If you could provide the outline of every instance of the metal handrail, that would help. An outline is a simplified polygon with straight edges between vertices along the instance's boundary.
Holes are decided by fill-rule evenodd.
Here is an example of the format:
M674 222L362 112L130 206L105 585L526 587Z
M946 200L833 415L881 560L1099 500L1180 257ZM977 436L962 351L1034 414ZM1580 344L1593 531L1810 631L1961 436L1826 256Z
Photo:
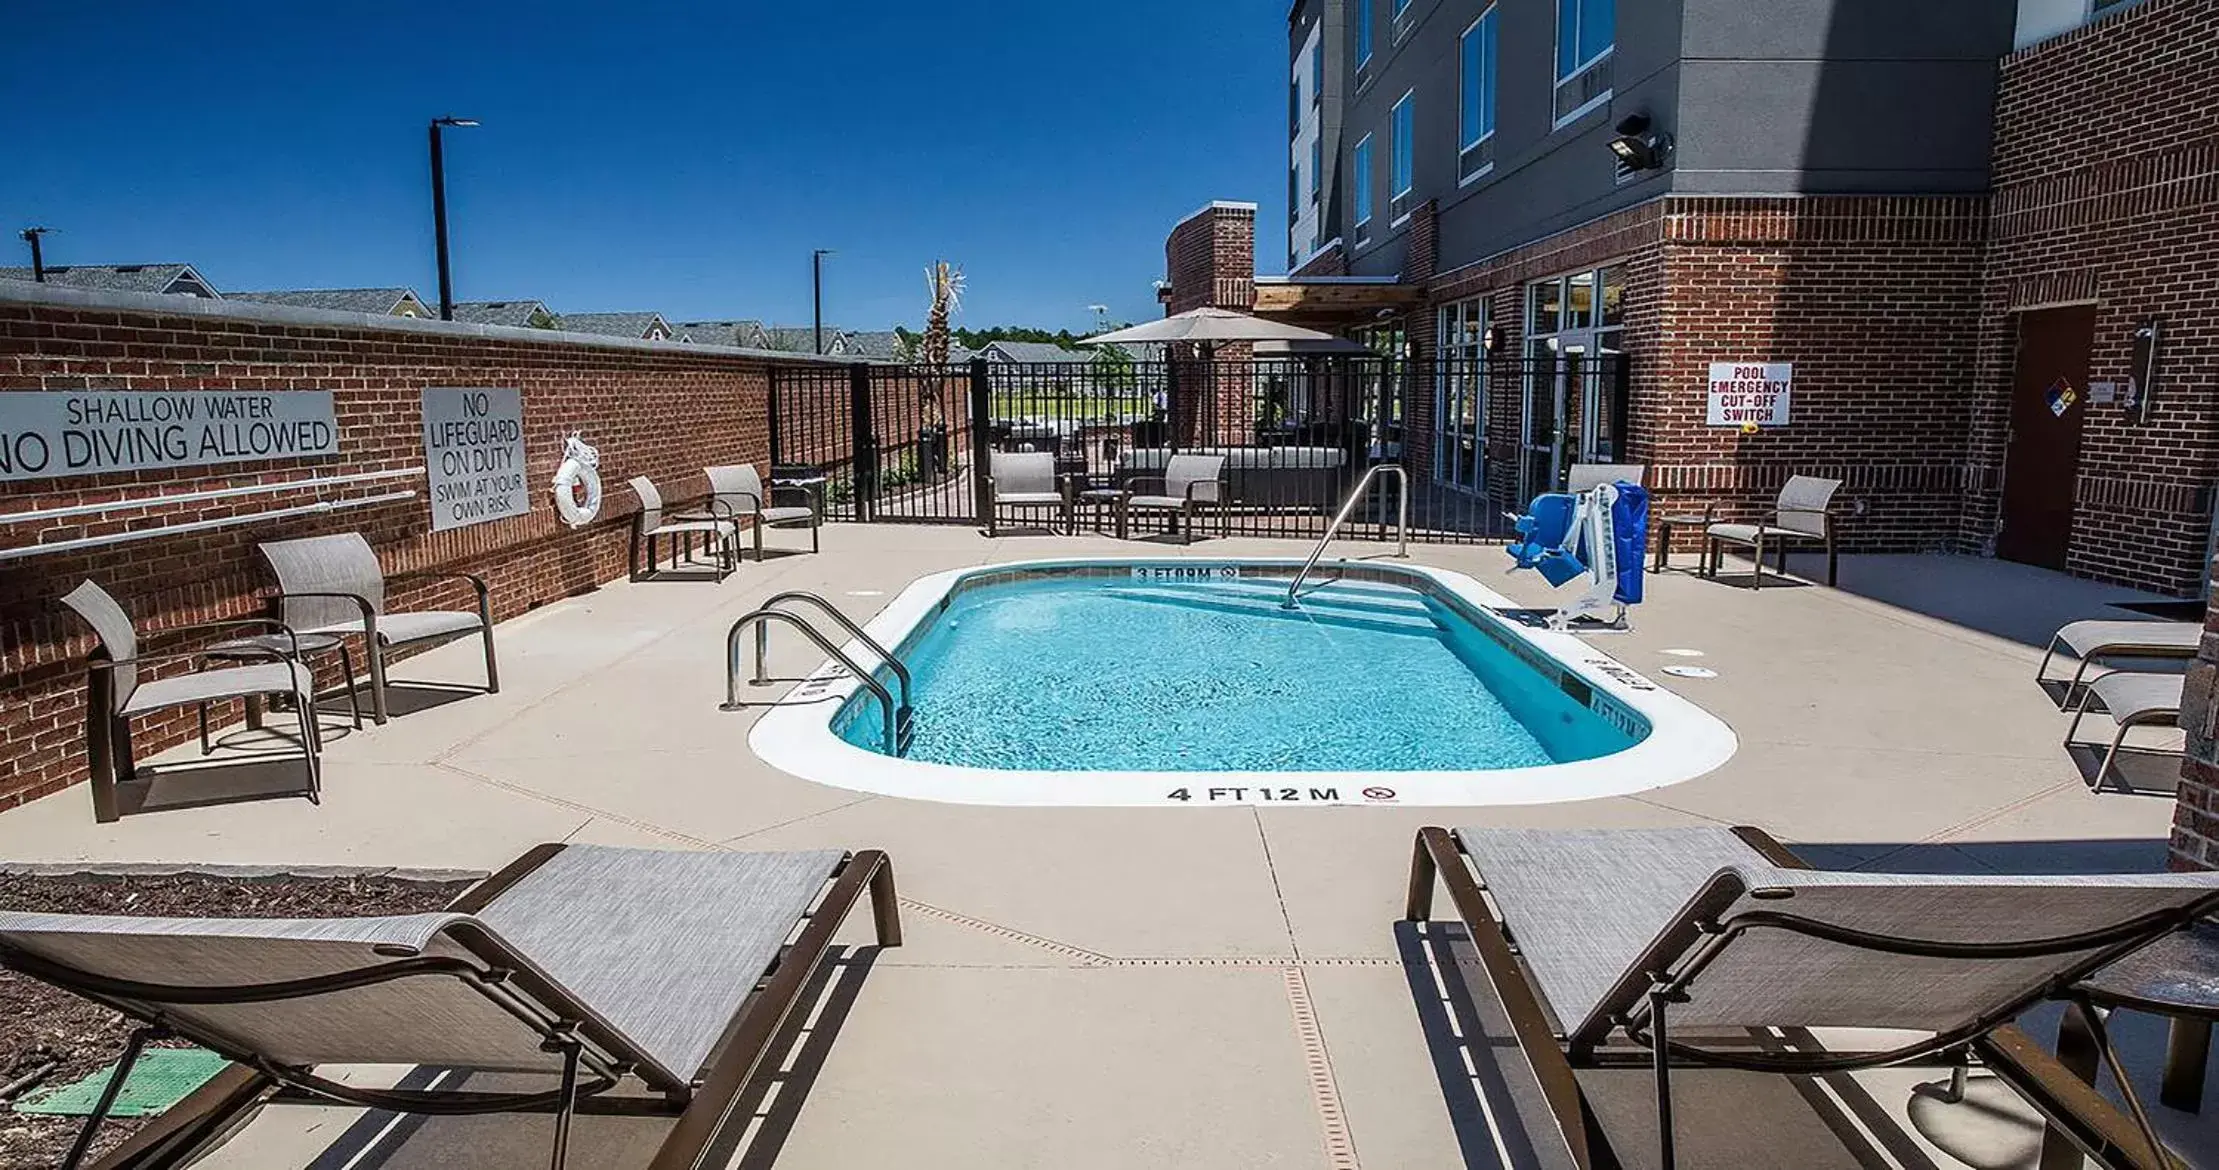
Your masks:
M784 602L800 601L809 603L885 662L898 680L900 705L905 709L911 707L912 676L905 664L855 622L822 596L805 591L788 591L775 594L761 603L757 609L772 609ZM772 682L767 673L768 626L759 622L756 626L756 670L750 684L760 686Z
M1330 543L1367 493L1375 478L1384 472L1392 472L1399 485L1397 558L1407 558L1407 533L1410 489L1407 472L1401 465L1381 463L1369 468L1346 497L1324 533L1289 586L1281 608L1297 609L1297 595L1301 585L1314 568Z
M910 711L906 704L898 706L887 688L801 616L782 609L761 608L740 617L730 628L727 637L727 698L722 710L743 709L738 696L740 659L739 639L748 626L778 620L794 626L821 650L839 662L878 698L884 719L885 743L894 755L905 754L907 745L903 733L907 726Z

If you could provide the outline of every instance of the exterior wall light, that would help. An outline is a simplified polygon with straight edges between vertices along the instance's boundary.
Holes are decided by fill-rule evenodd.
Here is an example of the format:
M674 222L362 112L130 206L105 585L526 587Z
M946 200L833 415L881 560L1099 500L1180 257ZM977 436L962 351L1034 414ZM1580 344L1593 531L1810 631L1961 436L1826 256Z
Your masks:
M1624 170L1635 172L1659 169L1670 144L1668 136L1652 133L1652 121L1647 114L1635 113L1620 121L1614 128L1615 135L1607 144Z

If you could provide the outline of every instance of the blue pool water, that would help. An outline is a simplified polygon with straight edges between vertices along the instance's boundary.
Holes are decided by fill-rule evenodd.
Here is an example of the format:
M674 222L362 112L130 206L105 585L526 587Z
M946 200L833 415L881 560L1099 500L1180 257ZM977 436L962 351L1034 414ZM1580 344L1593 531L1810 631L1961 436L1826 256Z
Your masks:
M1071 771L1395 771L1508 769L1593 758L1627 748L1634 741L1494 641L1449 606L1414 589L1372 582L1340 582L1310 593L1297 613L1278 608L1285 582L1257 579L1165 584L1098 576L1019 579L962 590L903 650L914 676L914 733L908 759L971 767ZM877 702L861 691L843 709L836 728L846 741L879 752L883 735Z

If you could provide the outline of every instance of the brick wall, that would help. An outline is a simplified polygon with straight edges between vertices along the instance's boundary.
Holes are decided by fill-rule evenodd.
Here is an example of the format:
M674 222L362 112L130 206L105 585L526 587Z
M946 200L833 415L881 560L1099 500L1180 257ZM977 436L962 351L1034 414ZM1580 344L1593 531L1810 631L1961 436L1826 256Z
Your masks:
M665 344L589 343L530 333L253 307L197 305L189 311L162 311L163 299L51 292L46 303L0 299L0 394L10 390L324 389L333 391L341 434L339 456L0 484L0 511L15 513L102 501L422 466L419 392L424 386L511 386L523 390L527 479L534 501L530 514L433 534L425 498L0 563L0 808L83 779L82 660L94 644L87 629L54 600L84 578L117 594L143 630L264 612L269 580L253 546L260 541L356 529L368 535L389 572L454 568L483 574L491 586L497 617L506 617L623 575L633 497L624 480L646 473L674 497L705 491L700 468L718 462L768 463L765 405L772 359ZM307 488L0 527L0 542L12 546L260 512L316 501L357 498L425 484L417 477L319 490ZM600 449L606 500L600 521L574 532L559 523L545 495L565 437L575 429ZM141 756L185 739L190 712L134 724ZM466 608L463 591L443 586L398 595L397 604Z
M2105 19L2004 59L1999 82L1991 236L1979 315L1962 543L1975 550L1990 547L2001 526L2000 499L2009 425L2018 311L2057 304L2094 302L2098 309L2090 379L2126 382L2133 331L2154 316L2164 321L2159 392L2139 425L2116 407L2087 404L2067 565L2076 574L2182 595L2193 595L2201 579L2219 470L2219 126L2209 113L2219 101L2219 5L2207 0L2148 0Z
M2208 598L2205 631L2199 656L2188 672L2182 707L2181 724L2187 737L2183 768L2170 844L2171 863L2175 869L2219 869L2219 684L2219 612L2219 587Z
M1178 223L1166 241L1166 272L1171 285L1166 303L1166 316L1205 306L1247 311L1254 306L1255 204L1214 202Z

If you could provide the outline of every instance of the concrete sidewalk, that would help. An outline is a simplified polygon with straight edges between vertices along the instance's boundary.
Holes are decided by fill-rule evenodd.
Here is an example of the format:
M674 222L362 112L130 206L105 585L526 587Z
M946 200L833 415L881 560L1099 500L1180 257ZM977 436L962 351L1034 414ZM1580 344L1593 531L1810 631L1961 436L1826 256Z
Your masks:
M81 787L0 815L0 856L29 862L107 859L494 868L538 841L580 841L672 848L884 847L900 874L908 943L876 956L819 1069L801 1069L779 1093L788 1117L766 1128L778 1167L1400 1167L1484 1165L1458 1142L1395 935L1412 832L1425 823L1563 826L1760 825L1824 866L2065 872L2162 868L2170 795L2092 793L2058 742L2066 720L2031 680L2040 652L2023 641L1844 591L1792 586L1755 592L1677 572L1653 578L1634 633L1594 637L1593 645L1720 716L1741 736L1740 753L1714 774L1630 798L1512 809L1330 808L1025 809L931 804L824 787L778 773L753 758L745 739L757 712L722 713L724 629L770 592L807 588L864 620L918 575L966 565L1053 556L1301 556L1299 541L1210 540L1186 549L1089 537L984 537L966 528L833 526L821 555L775 555L722 583L617 584L510 621L499 630L504 692L437 704L329 742L323 806L287 798L151 812L96 826ZM344 1127L347 1111L267 1111L214 1165L304 1165ZM1469 573L1526 603L1555 597L1535 575L1505 576L1500 548L1415 546L1412 560ZM473 643L408 660L397 676L472 681L482 678ZM2025 1119L2008 1115L1983 1130L1983 1165L2014 1165L2028 1139ZM773 674L796 678L818 664L797 637L774 636ZM514 1120L516 1165L544 1163L545 1118ZM2058 580L2089 604L2135 594ZM1917 1077L1875 1080L1900 1111ZM1660 674L1667 664L1703 664L1718 676L1694 681ZM1985 628L2016 632L2026 621L2000 613ZM1936 565L1976 576L1981 562Z

